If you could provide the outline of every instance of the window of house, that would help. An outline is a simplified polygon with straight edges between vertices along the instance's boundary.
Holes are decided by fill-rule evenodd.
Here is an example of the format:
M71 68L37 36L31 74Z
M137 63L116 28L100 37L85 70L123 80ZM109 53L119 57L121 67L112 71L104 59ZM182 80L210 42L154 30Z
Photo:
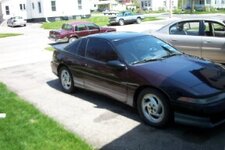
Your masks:
M38 9L40 14L42 11L41 7L41 3L39 1L38 4Z
M52 11L56 11L56 1L51 1L51 5Z
M32 8L35 9L35 6L33 2L32 4Z
M205 1L204 0L200 0L199 3L200 4L204 4Z
M117 60L118 58L115 52L107 41L100 39L94 39L94 38L89 40L86 53L86 57L99 61L105 62L113 60Z
M20 4L20 10L23 10L22 4Z
M82 0L78 0L78 9L82 9Z
M24 3L23 6L24 11L26 8Z
M211 0L207 0L206 3L209 4L211 3Z
M10 13L9 6L5 6L6 14L6 15L10 15Z

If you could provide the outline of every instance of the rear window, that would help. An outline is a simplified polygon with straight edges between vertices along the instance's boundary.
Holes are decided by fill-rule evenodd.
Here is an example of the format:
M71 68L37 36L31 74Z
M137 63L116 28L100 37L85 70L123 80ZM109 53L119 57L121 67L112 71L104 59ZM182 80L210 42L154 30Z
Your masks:
M73 28L73 26L69 24L63 24L62 27L63 30L72 30Z
M65 51L69 52L73 54L75 54L76 53L81 41L82 40L78 40L76 41L75 41L67 46L65 47Z

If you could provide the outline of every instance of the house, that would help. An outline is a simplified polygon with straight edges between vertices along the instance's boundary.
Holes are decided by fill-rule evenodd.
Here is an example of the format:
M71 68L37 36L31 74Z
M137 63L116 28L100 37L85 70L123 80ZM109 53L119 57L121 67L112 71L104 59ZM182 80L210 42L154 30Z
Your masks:
M94 11L107 11L105 10L114 11L122 11L128 9L126 8L132 4L131 0L91 0L92 4L91 10Z
M1 3L2 3L2 7L3 19L7 19L13 16L21 16L23 17L29 21L49 21L67 19L85 16L90 16L90 7L89 0L38 0L2 0Z
M219 8L217 9L225 8L225 0L197 0L193 1L195 2L194 6L196 10L203 10L207 8ZM184 4L184 8L189 9L191 8L191 0L186 0Z
M140 0L141 6L142 9L145 10L159 11L160 10L170 10L170 5L172 9L176 9L178 6L178 0Z
M1 1L0 2L0 24L3 20L3 16L2 12Z

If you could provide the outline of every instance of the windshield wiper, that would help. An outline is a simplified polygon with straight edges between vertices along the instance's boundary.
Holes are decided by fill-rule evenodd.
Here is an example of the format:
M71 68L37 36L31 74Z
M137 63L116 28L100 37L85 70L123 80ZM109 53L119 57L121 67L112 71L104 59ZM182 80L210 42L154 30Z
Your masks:
M169 54L164 56L161 58L166 58L174 56L181 55L183 53L171 53Z
M152 61L162 60L164 58L146 58L140 61L136 61L131 63L131 65L140 64L140 63L144 63Z

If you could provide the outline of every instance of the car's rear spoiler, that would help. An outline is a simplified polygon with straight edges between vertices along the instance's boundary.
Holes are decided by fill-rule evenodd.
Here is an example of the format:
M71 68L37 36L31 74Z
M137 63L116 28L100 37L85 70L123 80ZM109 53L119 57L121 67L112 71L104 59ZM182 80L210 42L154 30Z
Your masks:
M53 48L57 50L63 51L64 49L68 44L69 43L62 43L60 44L56 44L52 45Z

